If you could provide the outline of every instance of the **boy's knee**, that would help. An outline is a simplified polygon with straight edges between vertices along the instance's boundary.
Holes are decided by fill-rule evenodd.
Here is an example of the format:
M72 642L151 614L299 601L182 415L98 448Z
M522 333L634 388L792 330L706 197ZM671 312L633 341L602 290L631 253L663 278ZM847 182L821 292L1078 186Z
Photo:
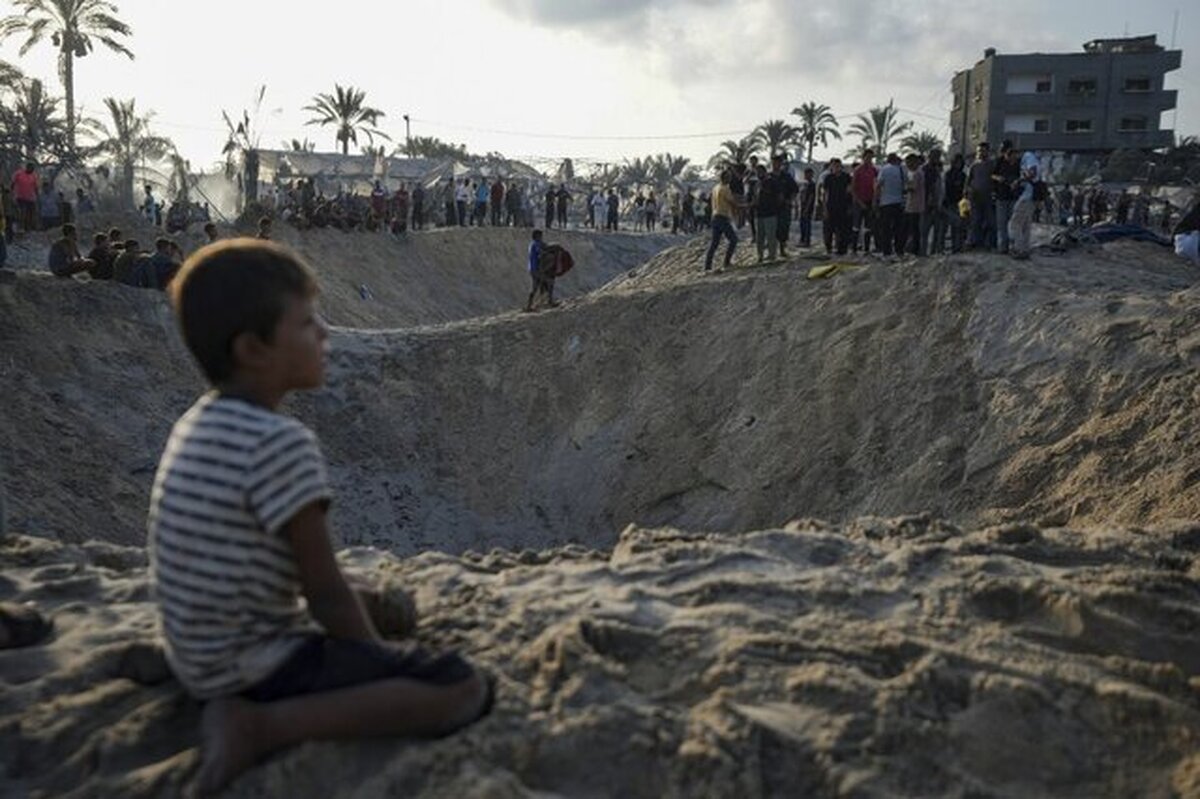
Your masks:
M447 720L447 733L468 725L485 715L490 709L492 698L492 688L487 676L477 668L473 668L469 676L449 687L452 694L451 703L452 707Z

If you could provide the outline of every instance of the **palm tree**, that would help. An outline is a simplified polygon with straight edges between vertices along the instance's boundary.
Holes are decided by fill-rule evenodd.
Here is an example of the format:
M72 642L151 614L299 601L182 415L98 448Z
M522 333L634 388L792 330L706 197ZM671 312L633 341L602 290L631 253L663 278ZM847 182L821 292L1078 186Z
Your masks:
M798 139L806 145L806 163L812 163L815 144L819 141L823 147L828 147L828 142L831 137L838 140L842 139L837 118L833 115L830 107L812 102L805 102L791 112L801 120L797 128Z
M788 148L797 143L799 130L789 124L785 120L773 119L763 123L756 128L756 132L760 141L767 150L769 155L773 156L780 152L785 152Z
M150 129L151 114L137 115L136 102L133 98L123 101L110 97L103 100L109 115L109 123L97 121L88 127L94 127L97 142L92 152L109 156L121 173L121 201L125 208L133 208L135 172L148 161L159 161L172 154L175 149L169 139L153 134Z
M331 94L319 94L314 97L312 105L303 108L318 115L305 124L325 126L331 124L337 125L336 140L341 144L343 154L348 154L351 141L357 145L359 132L366 134L369 143L373 144L375 136L390 141L390 137L376 128L379 118L386 115L383 111L365 105L365 91L350 86L344 87L335 83L335 92Z
M682 175L690 163L690 159L682 156L675 156L668 152L648 158L648 165L653 181L657 184L663 184Z
M653 177L650 158L635 157L632 161L627 160L622 166L620 171L622 183L635 186L650 183Z
M316 144L305 137L301 140L293 138L289 140L283 140L282 145L285 150L289 150L293 152L303 152L308 153L315 152Z
M26 35L27 39L18 52L22 57L49 33L51 42L59 52L58 65L66 96L66 117L68 144L73 149L75 142L74 59L86 57L93 51L95 39L111 50L133 59L133 54L117 37L128 37L132 32L128 25L116 17L119 8L105 0L12 0L17 13L0 20L0 40L16 35Z
M927 131L919 131L921 132L912 133L905 137L901 141L901 147L908 151L916 153L923 157L933 150L939 150L943 149L943 141L936 135Z
M890 100L886 106L871 108L867 113L859 114L854 124L850 127L849 132L860 137L862 142L876 150L876 156L880 158L887 154L891 141L912 129L912 122L898 123L898 110L894 104L894 100Z
M722 142L720 149L708 160L708 168L718 170L725 165L743 163L747 161L751 155L755 155L761 150L762 144L757 129L738 141L728 140Z
M222 109L222 117L227 127L227 140L221 152L226 158L226 176L231 177L239 170L235 159L238 155L242 158L240 181L246 203L256 202L258 198L258 179L260 159L259 150L261 135L257 128L258 120L265 94L266 87L264 83L259 89L254 104L255 113L253 119L247 110L243 110L242 119L235 125L227 112Z
M414 136L398 147L396 151L412 158L426 158L437 159L452 158L464 161L470 157L465 145L445 142L436 137Z
M4 61L0 61L0 87L12 87L23 79L23 75L18 68Z
M44 161L70 149L67 144L67 125L59 110L61 99L48 95L41 80L20 80L12 86L11 97L6 97L4 103L0 103L0 149L17 153L22 160Z

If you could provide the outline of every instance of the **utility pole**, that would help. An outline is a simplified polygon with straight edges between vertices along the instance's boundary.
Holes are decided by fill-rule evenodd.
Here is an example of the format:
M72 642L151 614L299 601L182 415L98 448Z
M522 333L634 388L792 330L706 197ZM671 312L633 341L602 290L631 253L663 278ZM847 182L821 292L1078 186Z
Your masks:
M411 157L411 145L410 122L410 118L408 114L404 114L403 117L406 128L406 154Z

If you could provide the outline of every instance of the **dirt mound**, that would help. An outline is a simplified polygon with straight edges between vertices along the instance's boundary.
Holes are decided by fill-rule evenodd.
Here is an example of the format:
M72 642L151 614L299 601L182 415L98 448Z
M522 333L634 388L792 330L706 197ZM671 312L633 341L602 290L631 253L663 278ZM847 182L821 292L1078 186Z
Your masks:
M821 282L804 280L805 263L678 279L657 288L632 283L583 298L574 307L530 317L517 314L408 331L337 333L327 388L292 405L320 433L339 495L334 519L344 540L409 553L431 548L453 552L495 545L538 547L575 541L602 547L628 522L722 531L753 529L805 515L832 519L928 511L966 525L1018 520L1139 523L1200 516L1200 456L1185 444L1200 432L1194 401L1200 390L1200 314L1192 269L1146 245L1126 245L1023 264L973 256L898 265L873 264ZM0 283L0 338L6 342L0 385L14 402L0 421L11 515L20 529L77 541L96 536L128 544L141 541L148 483L168 427L201 389L160 297L120 287L21 277ZM682 248L674 258L686 263L694 249Z
M347 567L394 577L415 592L422 617L417 639L432 646L461 648L498 675L498 701L492 716L457 736L434 742L311 743L282 754L233 783L227 797L843 796L1154 797L1196 796L1200 789L1197 628L1200 531L1195 526L1145 529L1047 529L1018 525L968 532L925 518L862 520L842 528L806 522L763 532L716 535L630 528L609 553L576 548L453 557L430 552L404 561L363 549L342 555ZM77 547L15 536L0 540L0 599L34 600L56 616L57 637L37 650L0 652L0 759L7 796L179 797L195 773L199 709L170 677L155 644L142 550L95 544Z
M529 289L526 264L530 230L507 228L464 228L432 229L397 238L385 233L345 233L333 230L298 231L284 224L277 224L273 238L299 251L316 270L323 288L321 311L332 325L368 328L410 327L492 315L519 308L525 303ZM554 230L546 232L546 241L564 245L573 253L577 267L557 282L556 293L562 298L575 298L596 289L642 263L665 248L678 244L681 237L666 235L598 234ZM140 217L129 215L90 218L80 230L81 249L86 250L93 232L116 226L148 251L162 231L146 225ZM11 249L9 267L22 271L44 271L52 234L29 236ZM187 253L205 243L201 231L197 229L173 237ZM222 236L237 233L222 225Z

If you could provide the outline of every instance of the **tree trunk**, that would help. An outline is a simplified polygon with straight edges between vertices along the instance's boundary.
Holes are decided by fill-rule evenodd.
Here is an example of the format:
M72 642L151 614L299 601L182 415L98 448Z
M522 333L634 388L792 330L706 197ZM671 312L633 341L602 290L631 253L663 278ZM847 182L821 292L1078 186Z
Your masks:
M258 201L259 153L255 150L246 150L244 158L244 164L245 182L244 189L247 204Z
M815 142L815 137L810 136L808 139L807 156L807 164L810 165L812 164L812 159Z
M134 209L134 163L123 163L122 190L122 202L125 209Z
M75 112L73 74L73 57L74 37L69 33L65 33L63 39L62 55L63 59L63 81L64 85L67 119L67 139L69 148L73 152L75 148Z

